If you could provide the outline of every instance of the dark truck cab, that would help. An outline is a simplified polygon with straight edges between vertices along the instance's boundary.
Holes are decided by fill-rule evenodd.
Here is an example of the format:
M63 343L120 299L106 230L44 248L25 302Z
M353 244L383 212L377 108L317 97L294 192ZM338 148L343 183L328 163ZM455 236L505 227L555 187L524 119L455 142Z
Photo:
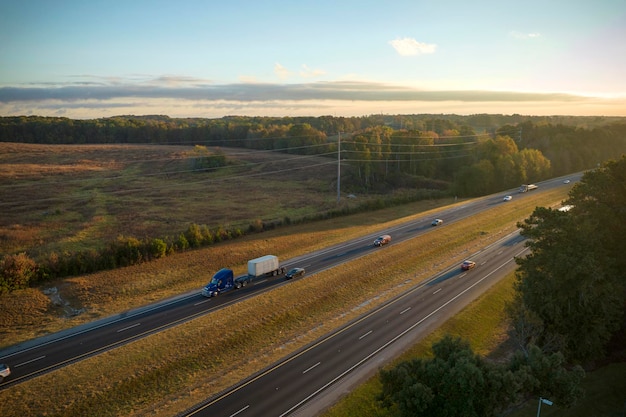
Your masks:
M234 275L232 270L227 268L223 268L217 271L211 280L202 290L202 295L209 298L215 296L219 295L220 293L228 291L235 288Z

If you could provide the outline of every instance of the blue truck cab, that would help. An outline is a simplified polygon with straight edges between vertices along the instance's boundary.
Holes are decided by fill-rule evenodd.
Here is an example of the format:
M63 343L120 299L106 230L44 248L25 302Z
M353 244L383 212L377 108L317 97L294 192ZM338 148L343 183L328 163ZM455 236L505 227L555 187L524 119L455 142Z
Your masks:
M234 275L232 270L227 268L223 268L217 271L211 280L202 290L202 295L209 298L215 296L219 295L220 293L228 291L235 288Z

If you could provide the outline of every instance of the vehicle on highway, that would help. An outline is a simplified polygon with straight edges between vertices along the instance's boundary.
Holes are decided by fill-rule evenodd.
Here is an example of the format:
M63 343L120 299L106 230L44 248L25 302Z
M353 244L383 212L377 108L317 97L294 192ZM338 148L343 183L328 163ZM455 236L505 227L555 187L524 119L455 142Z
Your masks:
M476 265L475 261L467 260L461 264L461 269L464 270L468 270L473 269Z
M519 189L519 193L523 193L528 192L534 190L538 188L538 186L534 184L522 184Z
M222 268L214 274L211 280L202 290L202 295L206 297L211 297L216 296L223 292L229 291L235 288L234 279L234 274L232 270L227 268Z
M11 372L9 366L5 364L0 363L0 382L1 382L11 374Z
M374 246L380 247L390 242L391 240L391 236L389 235L382 235L375 239L374 244Z
M444 220L436 218L438 219L434 219L431 224L433 226L437 226L442 224Z
M570 182L570 180L568 179L566 179L562 182L565 184L569 184Z
M512 196L510 195L508 195L504 197L503 200L504 201L510 201L512 200Z
M232 270L227 268L223 268L216 273L211 280L202 290L202 295L209 298L230 290L242 288L256 280L267 277L280 275L285 273L286 268L279 265L278 257L271 255L266 255L248 261L248 274L235 278Z
M290 270L289 270L285 276L285 279L289 279L296 278L304 276L305 272L305 270L306 269L297 267Z

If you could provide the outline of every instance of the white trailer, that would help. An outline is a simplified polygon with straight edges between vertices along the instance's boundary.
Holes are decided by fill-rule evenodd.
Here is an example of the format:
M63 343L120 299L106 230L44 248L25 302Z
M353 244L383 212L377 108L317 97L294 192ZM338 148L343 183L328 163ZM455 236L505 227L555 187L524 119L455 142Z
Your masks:
M235 287L239 288L248 284L257 279L284 274L286 271L285 267L280 267L278 257L271 255L265 255L248 261L248 274L235 279Z
M266 255L261 257L253 259L248 261L248 275L250 276L257 277L265 275L271 275L276 276L279 272L279 261L277 256L271 255Z

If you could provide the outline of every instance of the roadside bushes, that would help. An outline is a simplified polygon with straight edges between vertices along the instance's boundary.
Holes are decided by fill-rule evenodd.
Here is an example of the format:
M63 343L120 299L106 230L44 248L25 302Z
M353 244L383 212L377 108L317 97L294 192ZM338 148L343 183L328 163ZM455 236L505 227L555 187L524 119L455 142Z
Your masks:
M38 268L36 262L24 253L21 253L16 255L5 255L0 261L0 295L6 293L19 289L26 288L30 285L32 279L36 276Z
M249 234L258 233L288 225L310 222L378 209L421 199L445 197L445 192L434 190L416 191L407 194L364 202L352 207L347 206L295 219L287 216L282 219L267 220L255 219L246 227L235 225L227 227L221 225L212 230L207 225L190 224L185 230L174 237L141 239L130 236L119 236L99 250L93 249L75 252L65 251L61 253L52 252L36 260L29 258L25 253L14 255L7 255L0 259L0 295L22 288L38 284L53 279L79 275L129 266L158 259L175 253L198 248L233 239Z
M36 262L24 253L13 255L6 255L0 259L0 295L41 283L51 279L87 274L99 271L130 266L158 259L179 252L210 245L214 243L240 237L246 233L240 228L235 226L231 231L221 226L212 231L205 225L192 224L174 239L168 238L152 238L140 239L130 236L119 236L100 250L91 250L73 252L67 251L60 253L52 252Z

